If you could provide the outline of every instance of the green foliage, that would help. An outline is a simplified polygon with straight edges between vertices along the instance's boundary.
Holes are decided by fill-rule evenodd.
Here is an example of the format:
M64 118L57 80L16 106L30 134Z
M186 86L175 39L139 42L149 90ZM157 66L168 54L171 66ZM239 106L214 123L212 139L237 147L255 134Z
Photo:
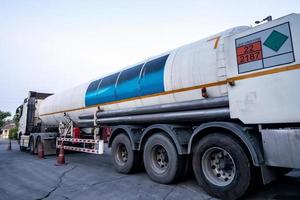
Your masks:
M3 127L3 126L5 122L5 120L6 118L11 116L12 115L8 112L4 112L0 110L0 128Z
M12 129L11 128L12 138L13 139L17 140L18 139L18 135L19 121L19 117L16 113L13 118L13 122L15 123L16 127Z
M10 130L8 137L10 139L14 138L13 137L13 134Z
M15 123L16 127L19 127L19 117L15 114L13 118L13 122Z
M17 140L18 138L18 129L16 126L14 129L13 127L10 131L9 138L12 139Z

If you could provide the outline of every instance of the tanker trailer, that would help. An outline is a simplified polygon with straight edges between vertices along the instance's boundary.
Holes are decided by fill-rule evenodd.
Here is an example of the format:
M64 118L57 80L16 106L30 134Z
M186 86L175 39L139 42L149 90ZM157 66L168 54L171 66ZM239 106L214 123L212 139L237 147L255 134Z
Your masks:
M300 14L291 14L278 19L252 27L243 26L230 29L212 36L145 60L119 71L46 98L37 106L38 118L45 129L55 130L57 136L56 143L66 142L65 149L89 152L79 144L79 141L92 140L91 150L99 154L103 153L103 143L109 134L108 146L111 147L113 164L118 172L127 174L136 172L143 163L147 173L152 180L166 184L180 180L192 168L198 183L205 191L214 196L225 199L238 199L253 185L260 180L266 185L279 175L293 168L300 168L300 113L297 109L300 105L300 66L299 62L300 52Z

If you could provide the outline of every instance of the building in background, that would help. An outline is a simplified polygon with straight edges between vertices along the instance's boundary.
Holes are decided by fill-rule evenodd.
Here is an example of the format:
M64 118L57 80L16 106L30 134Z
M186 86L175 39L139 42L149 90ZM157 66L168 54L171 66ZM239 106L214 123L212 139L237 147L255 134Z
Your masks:
M1 138L8 139L9 137L9 136L11 129L15 128L16 126L14 122L7 122L3 127L0 132L1 133L0 137L1 135Z

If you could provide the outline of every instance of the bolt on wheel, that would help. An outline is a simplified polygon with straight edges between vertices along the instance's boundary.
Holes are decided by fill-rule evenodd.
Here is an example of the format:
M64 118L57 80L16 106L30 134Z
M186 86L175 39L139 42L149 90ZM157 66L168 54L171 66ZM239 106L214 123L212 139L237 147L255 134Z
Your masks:
M111 145L112 149L111 148L112 156L112 161L115 168L118 172L125 174L133 173L140 169L141 164L142 162L142 158L139 151L134 151L130 140L127 135L123 134L124 133L119 133L113 140Z
M230 184L233 180L235 176L236 172L236 168L235 163L231 155L225 150L219 147L214 147L207 149L204 153L201 162L203 172L207 179L212 183L218 186L226 186Z
M167 184L171 183L178 180L182 173L184 168L184 164L183 159L177 152L176 148L171 139L163 133L155 133L148 138L143 149L143 157L145 169L150 178L155 181L160 183Z
M125 145L121 143L119 144L118 144L116 157L118 162L123 165L127 162L128 158L128 153Z
M157 173L163 173L167 170L168 166L168 161L169 161L167 152L163 146L159 145L156 145L152 148L151 153L151 163Z
M237 199L244 195L250 186L253 173L251 163L240 142L230 135L222 133L212 133L205 136L196 143L193 149L193 170L197 181L202 188L212 196L224 199Z

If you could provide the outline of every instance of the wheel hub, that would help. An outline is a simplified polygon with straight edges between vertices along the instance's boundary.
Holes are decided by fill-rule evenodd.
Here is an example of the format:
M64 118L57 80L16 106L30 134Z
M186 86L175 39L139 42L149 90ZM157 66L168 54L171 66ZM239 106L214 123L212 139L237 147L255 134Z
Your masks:
M123 149L121 153L122 159L125 163L126 162L128 158L128 154L126 150L127 149Z
M127 162L128 158L128 153L125 145L123 144L119 144L118 148L117 149L117 159L120 163L124 163L123 164Z
M205 151L202 158L202 166L203 172L206 178L212 183L218 186L225 186L230 184L235 176L236 170L234 161L230 155L227 151L221 148L217 147L213 147Z
M159 167L163 168L167 166L168 162L168 157L166 152L164 148L160 148L158 149L157 150L156 155L156 159L157 163L159 166Z
M152 156L151 155L152 164L154 168L157 173L161 173L165 172L168 166L169 161L167 152L164 148L164 147L160 145L157 145L153 147L151 154Z

